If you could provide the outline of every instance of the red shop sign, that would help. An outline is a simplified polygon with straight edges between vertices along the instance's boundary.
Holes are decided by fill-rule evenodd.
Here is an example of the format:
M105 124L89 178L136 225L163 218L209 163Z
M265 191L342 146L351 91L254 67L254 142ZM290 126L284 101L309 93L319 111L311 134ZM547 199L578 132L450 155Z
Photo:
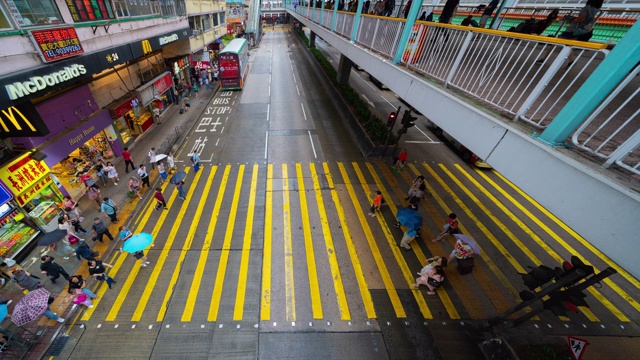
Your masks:
M41 57L44 62L49 62L58 60L82 54L84 51L80 42L78 35L73 27L65 27L61 28L56 28L41 30L32 30L29 32L32 40L40 53Z
M120 118L122 117L134 107L137 105L137 99L135 98L131 98L121 105L117 107L114 111L114 112L116 119Z
M174 85L173 84L171 73L167 73L160 79L155 82L154 81L154 86L158 94L162 94Z

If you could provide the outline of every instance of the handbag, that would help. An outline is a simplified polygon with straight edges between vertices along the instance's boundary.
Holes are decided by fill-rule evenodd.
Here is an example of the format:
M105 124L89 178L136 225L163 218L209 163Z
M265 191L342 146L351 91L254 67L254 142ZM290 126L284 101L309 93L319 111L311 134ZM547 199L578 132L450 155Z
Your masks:
M427 283L432 286L432 287L437 288L441 286L441 282L432 278L429 277L427 280Z
M78 243L79 242L79 238L73 235L69 234L68 239L69 237L69 243L73 245L74 244Z
M73 303L76 304L80 304L86 301L87 299L87 298L86 294L82 293L80 294L74 298Z

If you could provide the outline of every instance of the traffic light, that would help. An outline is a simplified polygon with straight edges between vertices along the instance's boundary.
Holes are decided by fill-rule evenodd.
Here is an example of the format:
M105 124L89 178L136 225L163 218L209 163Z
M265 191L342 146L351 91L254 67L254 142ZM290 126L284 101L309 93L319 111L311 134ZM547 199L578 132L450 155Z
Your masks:
M529 273L525 274L521 274L524 284L532 291L541 286L553 280L558 276L554 270L544 265L541 265L532 269Z
M387 122L387 127L393 127L393 126L395 122L396 117L396 113L395 112L391 112L389 115Z
M411 127L415 125L416 124L412 122L418 119L414 116L411 116L411 110L405 110L403 115L402 122L403 128L406 129Z

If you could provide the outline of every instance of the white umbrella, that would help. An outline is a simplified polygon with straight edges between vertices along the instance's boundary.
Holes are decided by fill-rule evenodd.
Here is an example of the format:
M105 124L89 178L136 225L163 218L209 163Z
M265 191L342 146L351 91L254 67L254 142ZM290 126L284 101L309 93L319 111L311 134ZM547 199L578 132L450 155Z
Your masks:
M167 156L166 154L158 154L150 161L154 163L155 163L168 157Z
M465 235L461 234L453 234L456 238L463 241L469 245L471 247L475 254L480 255L480 248L476 241L473 239Z

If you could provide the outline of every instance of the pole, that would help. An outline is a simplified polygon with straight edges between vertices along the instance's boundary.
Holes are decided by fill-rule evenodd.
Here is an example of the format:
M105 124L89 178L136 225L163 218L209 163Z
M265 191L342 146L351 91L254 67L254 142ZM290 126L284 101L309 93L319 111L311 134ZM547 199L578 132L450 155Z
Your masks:
M399 106L396 111L396 114L391 127L387 136L385 142L380 158L383 158L386 152L386 150L390 136L393 131L393 128L398 118L399 113L401 108L401 106Z

